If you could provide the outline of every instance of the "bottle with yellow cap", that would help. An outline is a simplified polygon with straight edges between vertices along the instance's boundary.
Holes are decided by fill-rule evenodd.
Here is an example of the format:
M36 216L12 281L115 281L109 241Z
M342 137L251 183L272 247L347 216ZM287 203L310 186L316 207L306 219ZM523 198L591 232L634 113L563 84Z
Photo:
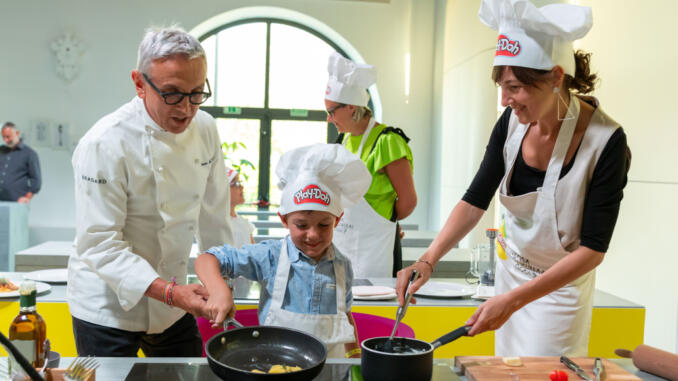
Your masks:
M41 315L36 312L36 297L37 293L35 281L23 281L20 286L20 309L19 314L15 317L10 326L9 333L9 339L12 343L33 366L38 368L43 366L45 359L44 347L46 338L46 324Z

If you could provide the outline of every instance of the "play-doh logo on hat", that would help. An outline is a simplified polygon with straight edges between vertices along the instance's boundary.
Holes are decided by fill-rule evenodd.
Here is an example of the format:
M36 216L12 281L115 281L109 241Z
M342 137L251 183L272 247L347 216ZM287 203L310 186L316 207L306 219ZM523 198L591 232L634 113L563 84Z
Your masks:
M294 203L298 205L308 203L316 203L324 205L329 206L330 202L330 198L329 194L318 186L314 184L310 184L305 187L297 191L294 195Z
M498 35L498 41L496 47L496 51L495 56L505 56L514 57L521 53L521 46L518 40L512 40L508 37L504 35Z
M332 90L330 86L328 85L326 89L325 95L326 95L330 94Z

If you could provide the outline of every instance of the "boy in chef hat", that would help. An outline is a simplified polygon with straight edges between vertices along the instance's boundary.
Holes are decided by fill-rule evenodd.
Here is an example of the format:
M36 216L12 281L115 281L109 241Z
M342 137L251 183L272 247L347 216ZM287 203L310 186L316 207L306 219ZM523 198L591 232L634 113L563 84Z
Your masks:
M355 356L359 354L355 325L350 313L352 298L351 290L353 275L350 261L332 245L333 231L346 207L358 202L370 185L371 177L362 161L338 144L316 144L291 150L282 156L276 169L282 194L278 215L290 234L281 240L271 240L237 249L228 245L212 248L195 260L196 273L209 291L207 312L215 328L228 316L233 313L233 297L222 276L231 278L240 276L262 283L258 314L260 323L297 329L312 334L322 340L328 347L329 357Z
M232 168L227 168L227 173L230 189L230 212L231 224L233 232L234 240L233 246L239 248L247 244L253 244L254 242L252 235L255 229L255 227L250 221L243 217L238 215L235 210L236 206L245 203L243 185L240 179L240 173L236 170Z

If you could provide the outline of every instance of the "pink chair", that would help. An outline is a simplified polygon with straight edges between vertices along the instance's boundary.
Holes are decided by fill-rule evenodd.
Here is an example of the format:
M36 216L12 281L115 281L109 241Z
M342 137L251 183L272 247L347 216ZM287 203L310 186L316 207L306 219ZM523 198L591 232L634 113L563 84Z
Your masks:
M352 313L358 333L358 337L360 344L363 340L375 337L390 336L394 326L395 320L379 316L361 313L353 312ZM399 325L395 335L399 337L415 338L415 334L412 328L401 322Z
M211 327L209 320L202 317L198 317L196 318L200 334L201 334L203 345L203 350L202 357L206 357L205 349L205 345L208 340L215 335L223 331L223 328L215 329ZM257 311L256 307L252 309L237 310L235 316L236 320L245 326L259 326ZM229 330L234 328L229 326Z

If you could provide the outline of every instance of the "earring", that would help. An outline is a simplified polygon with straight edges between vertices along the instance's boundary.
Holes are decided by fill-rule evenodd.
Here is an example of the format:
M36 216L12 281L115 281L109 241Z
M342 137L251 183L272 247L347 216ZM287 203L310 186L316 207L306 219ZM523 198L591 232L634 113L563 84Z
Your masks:
M575 117L569 110L569 106L562 96L560 95L558 87L554 87L553 92L558 94L557 107L557 119L560 121L575 119ZM561 102L563 104L566 110L566 114L562 119L560 116L560 106ZM570 101L574 101L571 94L570 97Z

